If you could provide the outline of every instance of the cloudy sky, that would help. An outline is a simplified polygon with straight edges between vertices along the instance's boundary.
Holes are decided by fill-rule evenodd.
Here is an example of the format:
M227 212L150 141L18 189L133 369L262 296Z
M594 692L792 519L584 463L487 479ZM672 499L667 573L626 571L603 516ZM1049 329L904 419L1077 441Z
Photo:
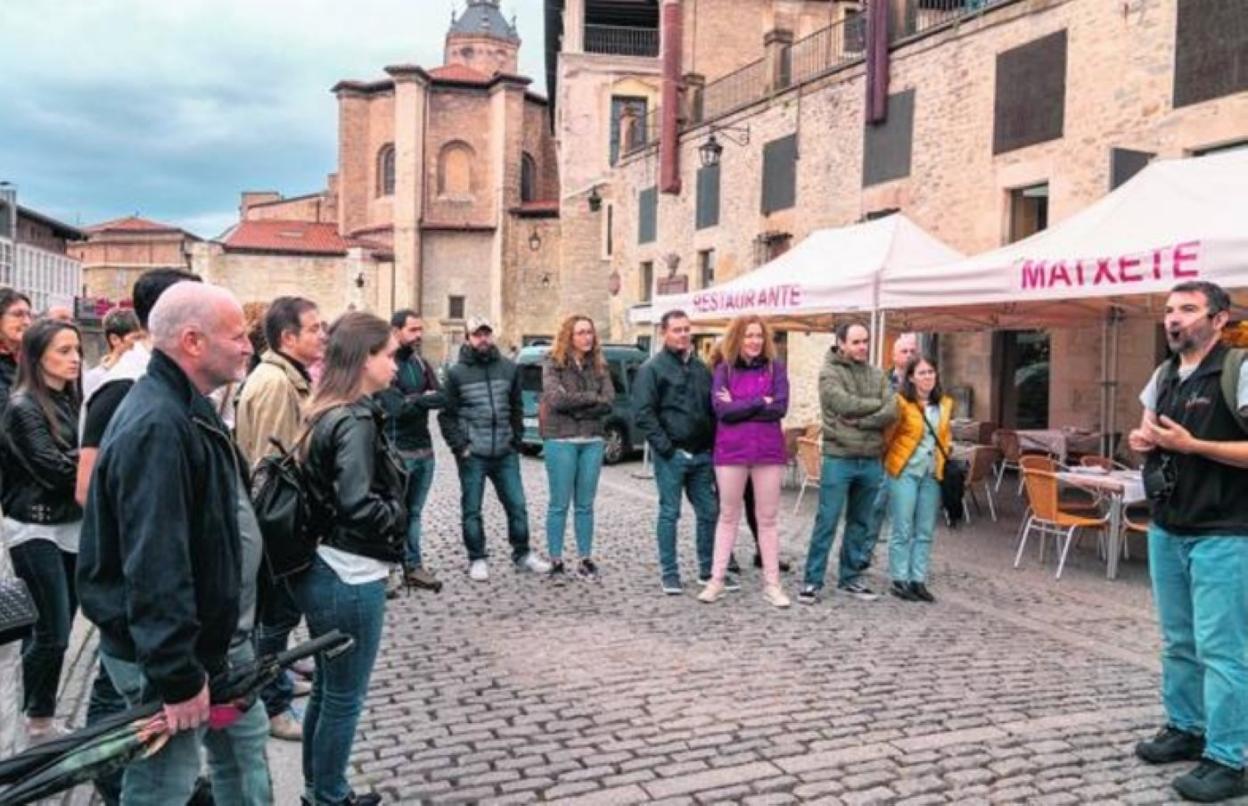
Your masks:
M402 63L438 66L452 8L463 8L460 0L36 0L2 0L0 12L0 178L17 184L20 203L73 224L86 225L135 213L212 238L236 220L239 193L247 188L296 195L321 189L336 163L336 103L328 88L341 79L381 79L384 65ZM501 6L508 19L515 12L522 40L521 72L533 78L533 90L544 93L542 0L503 0Z

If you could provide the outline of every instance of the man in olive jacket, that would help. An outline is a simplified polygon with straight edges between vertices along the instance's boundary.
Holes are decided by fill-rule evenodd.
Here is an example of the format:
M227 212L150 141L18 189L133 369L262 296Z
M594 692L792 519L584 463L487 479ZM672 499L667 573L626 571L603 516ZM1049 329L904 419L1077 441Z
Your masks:
M897 417L896 400L885 372L868 364L870 334L867 328L857 323L837 327L837 349L830 350L819 377L823 432L823 458L818 510L806 561L804 584L797 600L804 604L815 604L821 595L828 558L842 510L847 509L840 554L838 587L856 597L869 600L877 597L860 578L869 564L875 529L874 506L882 479L883 430Z
M694 508L697 522L696 545L700 581L704 583L710 580L715 527L718 510L712 454L715 424L711 398L711 372L692 350L690 320L682 310L667 312L661 319L662 349L642 365L633 384L633 399L636 424L650 444L659 496L657 534L662 590L667 595L680 595L683 591L677 560L676 533L682 489Z

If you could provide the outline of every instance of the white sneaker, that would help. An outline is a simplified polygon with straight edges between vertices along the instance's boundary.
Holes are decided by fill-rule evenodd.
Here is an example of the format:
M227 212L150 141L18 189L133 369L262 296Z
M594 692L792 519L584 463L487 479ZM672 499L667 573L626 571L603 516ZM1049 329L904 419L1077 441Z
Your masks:
M791 601L783 591L781 587L777 585L775 586L765 586L763 593L765 600L770 604L778 608L787 608L791 606Z
M472 560L469 571L470 580L481 582L488 581L489 577L488 565L486 559Z
M551 569L551 565L533 552L529 551L516 565L517 569L524 571L540 574L548 573Z
M719 600L725 591L725 584L711 579L697 597L698 601L709 604Z

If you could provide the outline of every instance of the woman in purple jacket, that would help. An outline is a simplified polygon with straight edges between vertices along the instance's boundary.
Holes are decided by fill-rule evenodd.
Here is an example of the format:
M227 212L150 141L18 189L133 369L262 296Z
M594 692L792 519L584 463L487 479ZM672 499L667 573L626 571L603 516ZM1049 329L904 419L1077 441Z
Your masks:
M720 498L720 512L716 531L711 580L697 598L707 604L718 600L725 590L725 579L743 508L743 495L747 480L752 480L759 526L759 545L764 571L764 598L777 608L791 605L779 584L779 540L777 522L782 478L788 460L780 422L787 412L789 389L785 366L777 360L771 329L759 316L747 315L733 320L713 359L712 401L717 420L713 457Z

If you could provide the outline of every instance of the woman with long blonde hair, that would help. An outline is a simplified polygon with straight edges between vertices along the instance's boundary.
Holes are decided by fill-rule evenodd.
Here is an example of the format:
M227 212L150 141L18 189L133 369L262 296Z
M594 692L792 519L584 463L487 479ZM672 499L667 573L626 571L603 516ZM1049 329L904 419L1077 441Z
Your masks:
M716 530L711 580L698 597L707 604L718 600L725 590L728 566L739 526L747 480L753 485L759 527L759 546L764 574L764 599L775 607L788 607L790 602L780 586L778 516L780 488L788 458L780 423L787 412L789 387L784 365L777 357L771 329L761 317L748 315L734 319L716 352L711 391L717 421L713 457L720 498L719 517Z
M569 504L574 503L574 530L579 558L578 575L590 579L597 578L598 570L593 558L594 503L604 452L604 427L606 416L611 412L615 394L593 321L585 315L571 315L563 321L552 349L543 364L540 426L550 493L546 527L552 579L564 579L563 545Z

